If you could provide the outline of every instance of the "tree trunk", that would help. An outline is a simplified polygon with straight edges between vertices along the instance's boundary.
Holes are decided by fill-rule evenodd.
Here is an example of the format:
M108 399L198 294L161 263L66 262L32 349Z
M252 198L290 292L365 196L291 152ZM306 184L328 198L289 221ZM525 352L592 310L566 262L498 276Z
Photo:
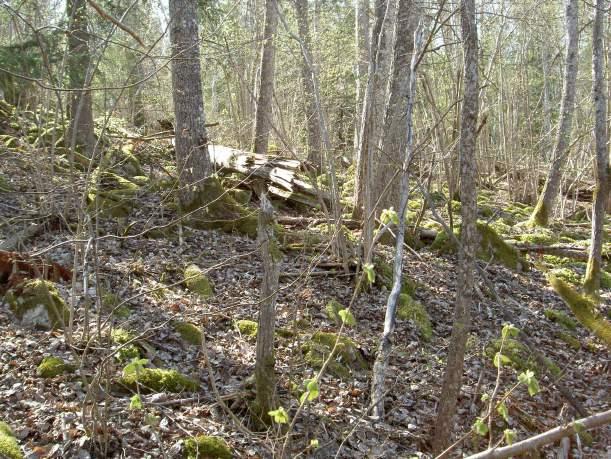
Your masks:
M170 38L172 46L172 83L175 117L175 150L181 190L179 198L182 209L187 209L197 202L198 196L202 189L202 181L209 175L211 170L208 152L208 141L205 126L205 116L203 102L200 62L197 3L189 0L170 0L169 5L171 23L170 30Z
M546 181L530 220L531 225L544 226L548 224L558 194L563 167L566 161L567 153L571 132L576 92L576 81L578 66L578 0L566 0L566 26L568 41L566 52L565 71L559 127L552 157L552 163L547 176Z
M269 136L271 130L272 118L272 109L274 80L275 52L274 36L276 35L278 16L276 0L266 0L265 5L266 9L265 16L264 37L260 68L260 78L255 119L255 130L253 151L258 154L266 154L268 150Z
M355 36L356 58L355 74L356 84L356 101L354 137L354 155L356 159L358 151L360 139L360 117L362 110L363 97L368 64L370 58L369 53L369 49L370 33L368 15L370 0L354 0L355 16Z
M262 419L267 425L270 421L268 412L274 408L275 390L275 369L274 346L275 310L278 287L279 271L279 256L280 252L274 236L273 206L263 191L260 195L261 206L258 227L258 238L261 245L261 253L263 264L263 280L261 288L261 302L257 335L255 371L257 408Z
M474 0L461 0L461 23L464 54L464 94L462 108L459 149L460 153L460 170L461 176L460 187L462 227L458 258L457 294L452 332L448 349L447 363L433 438L433 448L436 453L443 451L448 444L453 430L453 420L462 379L465 347L471 322L471 307L474 285L475 253L477 249L477 237L476 221L477 217L476 162L475 152L478 111L478 44Z
M409 194L409 166L413 157L413 132L412 117L415 97L417 57L415 53L412 59L408 84L410 88L407 98L407 107L402 117L404 121L405 139L404 157L402 163L402 173L400 183L400 194L401 202L399 208L399 223L396 236L396 249L393 268L393 284L387 302L383 335L379 345L373 370L371 396L371 403L373 407L373 415L382 418L384 414L384 397L385 375L392 348L392 335L395 329L397 305L401 294L404 238L406 223L405 219ZM418 49L422 40L422 33L420 29L416 39Z
M303 47L306 48L302 58L302 80L305 96L305 112L307 120L307 125L308 133L307 137L308 153L308 161L314 165L319 172L322 166L320 125L316 108L315 93L314 84L311 75L310 66L305 57L306 54L312 56L311 52L308 11L308 4L307 0L295 0L295 5L299 34Z
M387 208L393 207L398 209L400 198L400 180L395 175L397 168L401 163L401 154L405 151L407 139L405 127L405 113L402 107L410 90L408 69L413 49L413 34L416 26L413 0L399 0L398 4L397 19L395 26L394 51L393 57L390 88L387 99L385 113L383 130L380 140L375 162L376 166L373 196L374 203L377 203L376 214Z
M91 56L89 48L89 35L87 31L88 19L87 21L86 0L70 0L66 2L67 14L70 19L68 43L68 75L70 88L79 90L69 93L68 107L70 120L67 135L71 148L78 148L87 156L91 156L95 143L92 104L92 96L90 91L81 90L90 85L91 77L90 72Z
M593 26L592 45L593 94L595 117L595 123L594 130L596 153L595 171L596 175L596 188L594 196L593 209L591 243L584 285L586 292L595 293L600 287L600 273L602 261L602 252L603 234L606 206L609 190L609 164L608 137L606 117L605 71L604 64L604 49L603 38L605 34L604 27L604 16L605 0L597 0L595 7L595 14Z

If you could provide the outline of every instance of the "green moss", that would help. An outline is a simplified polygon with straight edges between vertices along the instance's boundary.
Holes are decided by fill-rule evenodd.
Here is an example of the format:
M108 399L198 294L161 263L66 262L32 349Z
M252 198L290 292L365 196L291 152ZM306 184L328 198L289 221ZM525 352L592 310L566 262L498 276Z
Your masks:
M340 310L344 309L344 306L334 299L331 299L325 307L325 311L327 316L330 321L334 322L339 325L341 325L342 321L339 315Z
M102 171L97 167L91 175L87 190L87 197L88 209L92 211L96 211L104 215L120 218L127 217L137 202L136 196L139 190L139 186L127 179L119 175L109 171Z
M581 349L581 344L578 338L577 338L573 335L569 333L561 331L555 333L556 337L564 342L569 345L572 349L577 350Z
M37 373L40 377L45 378L52 378L61 374L65 372L70 372L74 371L74 367L65 363L62 359L57 357L50 356L43 358L37 369Z
M7 293L6 300L17 317L25 323L42 328L54 328L63 327L69 320L69 310L54 284L45 280L36 279L26 281Z
M202 344L202 333L200 329L195 325L191 323L185 322L178 322L174 323L174 329L178 332L183 340L190 344L198 346Z
M0 174L0 192L6 192L13 191L14 189L8 179L2 174Z
M252 337L256 337L258 332L258 323L254 321L250 320L243 319L236 321L236 326L237 328L243 336Z
M252 197L252 191L246 190L234 189L230 191L231 197L239 204L245 206L249 203Z
M533 371L537 374L543 374L546 370L538 365L535 358L524 344L515 339L509 338L505 339L501 353L510 359L510 366L514 368L518 371L524 371L529 369ZM485 349L486 356L492 360L496 354L501 348L502 339L497 339L488 344ZM550 371L555 376L559 376L562 372L553 362L546 357L544 357L546 369Z
M549 274L571 284L576 285L574 286L581 284L581 276L571 269L566 267L561 268L557 268L550 270Z
M408 294L405 293L400 295L399 306L397 310L397 317L402 320L412 320L417 327L420 334L425 341L429 341L432 337L432 328L430 318L426 310L422 304L414 299Z
M174 370L161 369L155 368L144 368L137 372L131 372L123 375L120 379L120 383L135 391L138 385L141 392L160 392L165 391L175 393L186 391L194 392L199 390L199 383L196 381Z
M594 302L587 297L580 294L569 285L561 279L551 273L548 277L548 279L552 287L570 308L579 322L591 331L609 347L611 348L611 324L597 313Z
M529 263L523 259L515 248L510 246L488 225L484 223L478 222L477 227L480 237L480 249L478 253L478 257L486 261L492 260L514 270L519 271L529 270Z
M184 273L184 283L188 290L199 295L204 299L213 296L214 292L213 285L206 275L195 265L192 264L186 267Z
M549 221L549 211L543 201L539 200L533 212L528 221L528 225L532 227L544 227L548 225Z
M312 367L317 369L321 368L324 362L329 356L337 341L337 346L327 368L330 373L342 379L350 378L350 369L363 369L367 368L367 364L358 349L355 342L348 337L340 336L339 339L337 334L319 331L313 334L311 340L303 344L301 348L307 363Z
M571 263L571 260L569 258L556 256L554 255L542 255L541 259L545 263L552 266L563 266Z
M558 239L554 232L548 229L544 228L540 228L535 232L525 233L518 236L516 238L523 242L531 244L546 245L550 245L558 241Z
M130 341L135 338L134 334L127 330L122 328L114 328L111 332L111 339L113 343L121 345L126 343Z
M0 457L5 457L8 459L23 459L23 455L20 448L18 443L10 427L5 423L0 421Z
M280 337L283 338L291 338L295 336L296 334L293 330L286 328L276 328L275 330L275 334Z
M433 242L430 246L431 250L435 251L441 254L450 254L456 252L456 246L455 242L451 239L445 231L440 230L437 234ZM459 236L458 232L455 229L455 234L458 238Z
M201 435L186 439L184 443L185 448L186 459L231 459L233 456L232 452L225 440L220 437L212 436Z
M392 289L393 279L393 265L385 261L380 257L374 257L374 269L376 276L375 285L379 287L385 286L389 291ZM401 293L407 293L405 294L413 295L417 287L417 283L404 274L402 277L402 284Z
M545 309L544 314L546 318L563 326L569 330L576 330L577 326L577 323L564 313L559 311L556 311L552 309Z
M512 225L506 224L503 220L499 219L489 224L490 227L497 233L501 235L507 236L511 234Z

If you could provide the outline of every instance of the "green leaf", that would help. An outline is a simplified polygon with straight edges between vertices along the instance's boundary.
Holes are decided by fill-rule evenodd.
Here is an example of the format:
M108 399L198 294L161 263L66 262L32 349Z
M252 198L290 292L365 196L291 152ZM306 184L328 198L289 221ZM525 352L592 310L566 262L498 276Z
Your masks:
M481 401L483 402L487 402L490 398L490 395L487 393L483 393L481 397Z
M499 352L497 352L494 357L493 362L495 367L498 368L503 365L511 362L510 358L504 355Z
M288 423L288 415L282 406L281 405L278 409L274 410L268 412L268 415L272 417L273 421L278 424L284 424Z
M343 310L338 311L338 315L339 315L343 323L344 323L349 326L355 326L356 324L356 320L353 314L352 314L350 310L346 309L341 309Z
M510 445L514 442L517 437L517 436L516 432L512 429L505 429L504 432L504 439L507 444Z
M319 447L319 440L317 439L311 439L309 444L310 448L311 448L315 449Z
M515 325L509 323L509 324L504 325L504 326L502 330L502 339L504 340L508 338L512 338L516 337L519 333L520 330L514 326Z
M300 404L303 404L307 396L307 401L311 401L315 399L319 396L319 387L317 379L308 379L303 382L306 388L306 392L303 393L300 398Z
M539 384L532 370L528 370L519 374L518 377L519 382L527 385L529 395L533 396L537 394L540 390Z
M392 206L388 209L384 209L381 214L380 216L380 220L384 226L390 222L394 223L396 225L400 224L399 223L399 218L397 213Z
M505 421L506 422L508 423L509 421L508 409L505 403L503 402L501 402L497 408L497 411Z
M365 273L367 277L369 284L373 284L375 281L375 276L374 265L370 263L363 265L363 270Z
M147 363L148 365L148 360L143 358L133 358L130 363L126 365L123 369L123 375L124 377L135 373L136 374L142 370Z
M477 418L473 425L473 430L477 435L484 436L488 433L488 428L483 419L479 418Z
M135 394L135 395L131 397L130 402L129 409L131 410L135 410L142 409L142 407L143 407L141 398L139 394Z

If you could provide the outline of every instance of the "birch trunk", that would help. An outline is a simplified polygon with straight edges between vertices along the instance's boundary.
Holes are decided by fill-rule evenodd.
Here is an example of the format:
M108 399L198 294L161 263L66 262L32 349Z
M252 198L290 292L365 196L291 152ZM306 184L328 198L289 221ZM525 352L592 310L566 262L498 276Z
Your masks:
M540 195L536 206L530 219L530 224L538 226L547 226L559 191L562 170L566 160L571 132L576 92L576 81L578 66L578 0L566 0L566 6L565 11L567 36L568 42L566 50L566 56L560 118L556 141L552 155L552 163L548 173L544 187Z
M477 236L476 221L477 217L476 162L475 152L478 112L478 42L474 0L461 0L461 24L464 55L464 93L461 118L459 150L460 154L460 187L462 227L457 270L457 294L452 332L449 347L446 367L433 439L433 449L438 454L448 445L453 429L453 420L456 410L456 406L461 387L465 348L471 321L471 312L474 283L475 255L477 244Z

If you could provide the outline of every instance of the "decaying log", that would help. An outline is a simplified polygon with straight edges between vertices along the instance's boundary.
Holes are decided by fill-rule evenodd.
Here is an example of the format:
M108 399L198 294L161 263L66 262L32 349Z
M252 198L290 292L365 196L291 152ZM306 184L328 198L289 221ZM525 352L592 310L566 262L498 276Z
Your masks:
M299 175L299 172L303 172L308 168L305 163L297 160L273 156L260 155L220 145L209 145L210 159L220 174L236 173L245 177L242 186L250 188L250 182L256 180L264 180L269 186L269 194L275 197L313 207L318 207L321 197L327 204L331 201L328 193L316 189Z
M542 245L520 244L516 244L515 248L521 252L534 253L552 255L570 258L578 260L587 261L588 259L588 250L584 248L579 248L571 246L562 246L554 245L550 246ZM604 260L611 260L611 254L607 253L602 255Z

